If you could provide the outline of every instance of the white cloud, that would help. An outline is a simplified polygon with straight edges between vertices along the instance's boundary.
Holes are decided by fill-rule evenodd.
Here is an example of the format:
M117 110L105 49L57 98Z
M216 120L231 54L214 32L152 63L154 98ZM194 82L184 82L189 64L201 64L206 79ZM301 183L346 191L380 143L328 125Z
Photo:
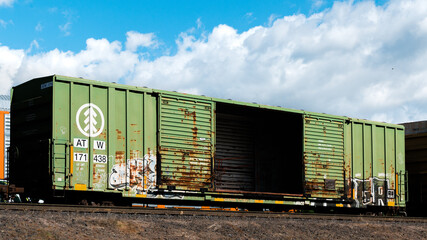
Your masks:
M427 101L427 87L427 70L422 64L427 58L427 34L424 30L424 20L427 13L427 1L392 1L384 7L377 6L372 2L353 2L335 3L331 9L309 16L299 15L289 16L273 21L271 27L257 27L239 34L233 28L223 25L217 26L205 41L184 35L179 43L179 51L174 57L165 56L150 62L141 63L136 67L133 79L130 83L174 90L196 88L199 93L219 97L258 102L320 112L397 122L427 118L427 112L422 110Z
M0 0L0 7L3 6L7 6L9 7L13 5L13 2L16 0Z
M9 94L10 89L16 80L16 75L21 65L22 60L25 56L24 50L14 50L9 48L5 46L0 46L0 83L0 94Z
M140 47L151 47L149 46L156 47L158 42L154 40L155 36L154 33L150 33L144 34L138 32L132 31L130 31L126 33L127 37L126 44L126 49L134 52L135 51Z
M4 28L6 28L7 24L7 22L3 21L5 20L0 19L0 26Z
M71 29L71 24L73 23L69 22L64 23L66 24L60 25L58 26L61 32L63 32L64 36L68 36L72 33L70 31Z
M251 23L256 20L256 18L253 14L252 12L249 12L245 14L244 17L248 23Z
M270 26L270 28L272 24L279 16L276 14L271 14L269 17L268 22L268 26Z
M35 29L37 32L41 32L43 29L43 27L40 22L36 25Z
M325 3L323 0L312 0L313 4L312 2L312 10L316 10L323 6Z
M72 23L76 21L79 18L73 10L69 9L62 11L61 13L66 20L66 23L58 26L61 32L63 32L64 36L68 36L71 35L71 31ZM54 13L58 10L55 8L50 12L53 13Z
M138 62L138 55L128 51L123 51L121 44L117 41L111 42L105 39L96 40L91 38L86 41L87 48L76 54L70 51L64 52L57 49L44 53L37 54L30 56L27 55L22 61L21 66L18 72L15 76L15 82L19 83L37 76L56 74L94 79L102 81L115 82L119 79L125 77L132 70L134 65Z
M5 21L2 19L0 19L0 25L2 28L6 28L8 26L6 25L13 24L13 21L12 20L6 21Z
M39 43L35 40L33 40L30 45L30 46L26 51L27 55L28 53L32 53L30 52L34 49L39 49Z
M196 20L197 28L198 29L200 29L203 25L203 24L200 17Z
M0 59L1 91L7 87L41 75L60 74L104 81L122 81L128 84L195 93L209 96L269 104L307 110L397 123L407 121L427 119L427 69L424 65L427 61L427 30L426 24L427 2L423 0L405 1L393 0L383 6L377 6L371 1L353 2L335 2L332 8L309 16L301 15L288 16L274 20L271 25L255 27L243 33L227 25L218 25L206 36L198 38L188 32L182 33L177 41L178 51L174 56L166 55L150 60L139 57L150 49L138 47L155 47L157 42L153 33L128 32L124 50L120 42L103 39L87 39L87 48L77 53L54 50L30 56L23 51L0 47L0 55L15 56L13 63Z
M51 7L53 8L49 8L48 11L50 13L55 13L59 10L58 9L57 7Z

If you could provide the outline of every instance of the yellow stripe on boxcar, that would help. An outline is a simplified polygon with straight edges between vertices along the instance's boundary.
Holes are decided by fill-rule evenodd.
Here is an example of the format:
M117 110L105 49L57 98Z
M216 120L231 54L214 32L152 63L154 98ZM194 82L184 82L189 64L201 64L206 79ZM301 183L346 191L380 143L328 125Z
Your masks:
M75 187L74 185L75 190L86 191L87 189L87 188L86 184L75 184Z

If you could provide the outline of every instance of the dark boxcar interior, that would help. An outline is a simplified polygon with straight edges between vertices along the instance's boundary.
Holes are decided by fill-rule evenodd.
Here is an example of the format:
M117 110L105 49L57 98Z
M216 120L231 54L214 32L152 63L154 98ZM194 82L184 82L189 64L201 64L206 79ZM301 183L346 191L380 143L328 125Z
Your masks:
M407 134L405 143L406 153L406 168L409 174L408 178L409 184L408 188L409 192L409 200L407 204L407 209L408 215L413 216L427 216L427 148L426 144L427 140L427 133L416 133L412 134ZM406 125L408 133L411 129L411 125L410 124Z
M221 103L217 103L216 112L216 151L214 169L215 167L215 186L217 191L244 191L270 193L280 193L299 194L303 192L302 177L303 168L302 161L302 118L300 114L278 111Z

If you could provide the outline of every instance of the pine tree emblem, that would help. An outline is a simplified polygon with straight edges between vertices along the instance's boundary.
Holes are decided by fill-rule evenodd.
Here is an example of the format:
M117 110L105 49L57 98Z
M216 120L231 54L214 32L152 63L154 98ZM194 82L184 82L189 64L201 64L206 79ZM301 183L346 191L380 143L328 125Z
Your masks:
M104 126L104 117L102 112L100 108L94 104L92 103L88 103L82 105L77 112L76 116L76 120L77 126L81 133L86 136L89 137L95 137L102 133ZM83 113L83 118L80 117L81 113ZM100 124L98 124L98 121L100 121ZM83 121L81 120L84 119Z

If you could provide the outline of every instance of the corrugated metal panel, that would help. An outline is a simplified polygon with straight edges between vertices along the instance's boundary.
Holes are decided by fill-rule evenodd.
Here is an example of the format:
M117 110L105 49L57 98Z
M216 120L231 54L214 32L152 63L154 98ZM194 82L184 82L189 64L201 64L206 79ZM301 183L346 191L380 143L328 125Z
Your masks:
M395 195L396 183L396 163L399 157L397 150L397 134L396 129L390 128L386 128L385 135L385 149L386 153L384 179L385 177L385 181L384 196L385 200L384 203L386 206L391 203L395 205L395 201L396 193Z
M396 168L395 167L396 176L395 174L396 188L395 194L396 196L396 204L402 207L405 207L406 203L409 199L407 199L408 189L410 193L410 189L411 188L407 189L407 183L408 177L405 164L406 155L405 146L405 134L404 130L400 129L396 129L396 160L395 164ZM424 207L425 211L427 217L427 207Z
M353 197L359 206L366 205L373 205L384 206L391 205L396 206L401 202L396 194L398 192L397 175L402 167L400 164L404 164L403 133L403 129L394 128L377 125L373 125L369 123L359 122L354 121L352 124L351 136L352 162L352 172L351 179L353 190Z
M427 133L427 121L420 121L416 122L412 122L406 123L401 124L405 126L405 134L414 134Z
M406 170L411 174L416 174L418 175L427 174L427 133L422 134L414 134L406 135L405 143L406 149ZM427 184L424 186L427 187ZM427 190L426 193L427 195Z
M46 77L41 79L34 79L14 88L12 112L12 150L20 154L10 154L15 158L11 162L10 175L14 178L12 182L42 195L44 191L53 189L60 190L65 189L110 192L120 193L124 196L134 196L156 189L157 123L157 97L142 91L133 91L118 87L106 87L106 83L67 78Z
M0 149L1 149L2 153L0 155L1 158L4 158L0 161L2 173L0 174L0 178L3 179L7 179L9 174L8 172L9 168L7 158L8 160L8 154L7 150L10 145L10 116L6 113L11 110L10 109L10 96L8 95L0 95L0 111L5 111L7 112L2 112L3 116L3 121L1 125L2 130L0 136L1 139L0 144L2 145Z
M8 153L7 149L9 148L10 144L10 114L5 114L4 125L4 178L7 179L9 175L9 170Z
M0 95L0 111L9 111L10 109L10 96L6 95Z
M403 129L390 127L368 123L354 121L352 124L352 168L353 197L358 204L368 205L389 206L404 206L405 202L405 196L398 193L404 191L405 186L399 184L399 174L405 174L404 167L405 161Z
M107 88L102 85L93 85L58 79L53 84L54 91L53 102L54 116L53 133L54 145L52 153L54 173L53 180L57 189L67 188L91 191L103 191L120 192L125 196L132 196L156 189L156 167L157 161L156 157L157 105L157 97L140 91L131 91L118 88ZM72 143L72 150L68 143Z
M254 149L253 123L247 118L240 117L235 115L217 113L216 141L215 166L215 189L253 191L255 190Z
M178 189L189 189L198 190L201 188L210 188L212 185L211 171L213 138L212 140L212 114L213 108L211 102L201 101L194 99L175 98L171 96L163 95L160 102L160 143L161 167L161 183L163 187L168 186L174 186Z
M352 133L351 144L350 149L352 149L352 174L350 178L352 183L353 191L354 196L353 197L360 205L364 204L365 205L372 204L371 199L371 192L376 188L372 186L373 180L373 172L372 174L373 166L373 141L374 137L375 129L372 125L362 123L354 122L352 124L351 135Z
M304 144L305 186L305 192L313 197L322 197L329 198L338 197L344 194L344 138L343 121L339 119L335 119L319 118L315 116L305 116L304 135Z

